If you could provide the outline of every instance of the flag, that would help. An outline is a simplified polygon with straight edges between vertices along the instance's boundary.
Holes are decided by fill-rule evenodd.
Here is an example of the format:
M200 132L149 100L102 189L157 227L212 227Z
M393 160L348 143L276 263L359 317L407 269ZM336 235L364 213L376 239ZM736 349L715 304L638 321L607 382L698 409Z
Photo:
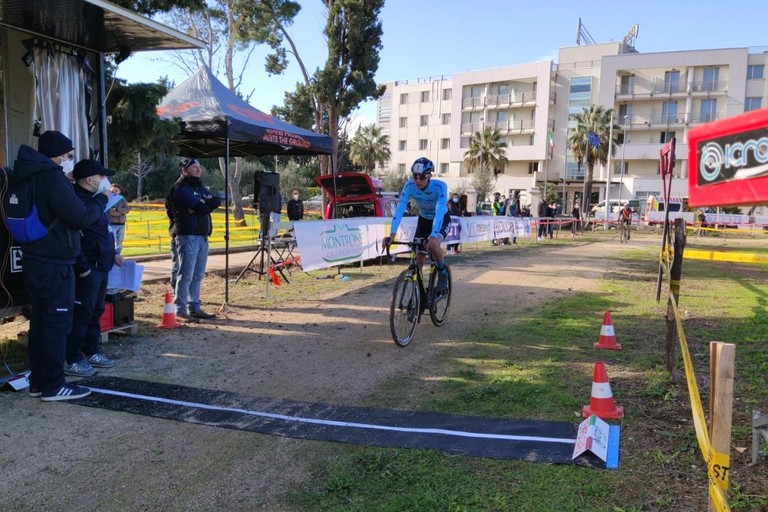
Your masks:
M600 145L601 141L599 136L596 134L590 131L589 133L588 131L588 143L592 146L596 148Z
M553 156L555 148L554 140L552 131L551 130L548 134L548 142L550 150L549 155L549 159L553 158Z

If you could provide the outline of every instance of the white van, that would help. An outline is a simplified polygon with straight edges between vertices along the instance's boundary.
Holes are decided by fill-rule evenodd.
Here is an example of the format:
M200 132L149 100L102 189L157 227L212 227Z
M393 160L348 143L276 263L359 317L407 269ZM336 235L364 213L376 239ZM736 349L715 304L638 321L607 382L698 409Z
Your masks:
M638 211L640 204L639 200L629 199L623 199L620 201L617 199L610 199L611 213L618 213L623 206L628 205L634 212ZM590 212L592 216L599 212L606 212L606 200L602 200L594 206L592 208Z

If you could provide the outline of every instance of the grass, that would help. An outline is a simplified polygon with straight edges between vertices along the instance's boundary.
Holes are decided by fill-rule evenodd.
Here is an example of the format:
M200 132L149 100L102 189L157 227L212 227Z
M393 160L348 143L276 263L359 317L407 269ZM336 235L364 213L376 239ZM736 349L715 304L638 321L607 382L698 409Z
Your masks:
M432 394L421 398L419 409L481 416L555 420L579 422L578 412L588 398L594 357L591 344L597 340L594 325L606 309L611 311L624 350L605 354L615 398L629 412L622 423L622 459L619 471L602 471L577 467L466 458L430 451L349 447L335 448L332 458L318 463L311 482L291 494L291 503L298 510L350 511L606 511L621 512L706 510L707 494L706 468L697 445L678 348L678 370L671 376L664 367L665 303L655 302L655 257L647 251L632 251L615 263L622 270L602 281L598 291L561 298L541 309L492 326L481 324L444 365L452 369ZM765 306L768 293L764 267L724 265L710 262L685 261L680 303L685 315L684 327L696 369L704 407L708 411L708 342L718 340L737 344L730 507L736 511L768 511L768 472L749 470L751 439L751 409L768 410L765 383L768 366L764 345L768 335ZM407 392L393 383L389 393Z

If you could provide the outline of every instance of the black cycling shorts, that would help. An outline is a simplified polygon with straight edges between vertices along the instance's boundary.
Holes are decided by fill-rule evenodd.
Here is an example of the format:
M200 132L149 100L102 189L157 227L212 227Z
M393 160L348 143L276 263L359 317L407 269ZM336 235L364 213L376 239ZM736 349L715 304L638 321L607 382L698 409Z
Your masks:
M418 216L417 227L414 236L416 238L422 238L426 240L432 233L433 225L433 220ZM446 213L443 219L443 222L439 233L445 240L447 231L451 221L451 217L449 213Z

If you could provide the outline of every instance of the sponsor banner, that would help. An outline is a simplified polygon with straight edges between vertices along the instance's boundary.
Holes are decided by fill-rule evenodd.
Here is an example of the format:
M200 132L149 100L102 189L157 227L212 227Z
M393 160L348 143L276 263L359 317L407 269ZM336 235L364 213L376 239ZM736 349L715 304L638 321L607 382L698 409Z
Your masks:
M361 218L295 222L293 225L303 270L309 271L381 257L381 240L391 232L391 218L371 217ZM529 236L531 231L531 218L477 216L475 217L452 217L445 243L467 243L487 241L498 238ZM416 229L417 217L404 217L398 230L397 240L412 240ZM391 253L408 252L408 247L396 245L391 247Z
M762 109L690 129L688 137L689 185L688 204L693 207L706 206L747 205L768 202L768 109Z

